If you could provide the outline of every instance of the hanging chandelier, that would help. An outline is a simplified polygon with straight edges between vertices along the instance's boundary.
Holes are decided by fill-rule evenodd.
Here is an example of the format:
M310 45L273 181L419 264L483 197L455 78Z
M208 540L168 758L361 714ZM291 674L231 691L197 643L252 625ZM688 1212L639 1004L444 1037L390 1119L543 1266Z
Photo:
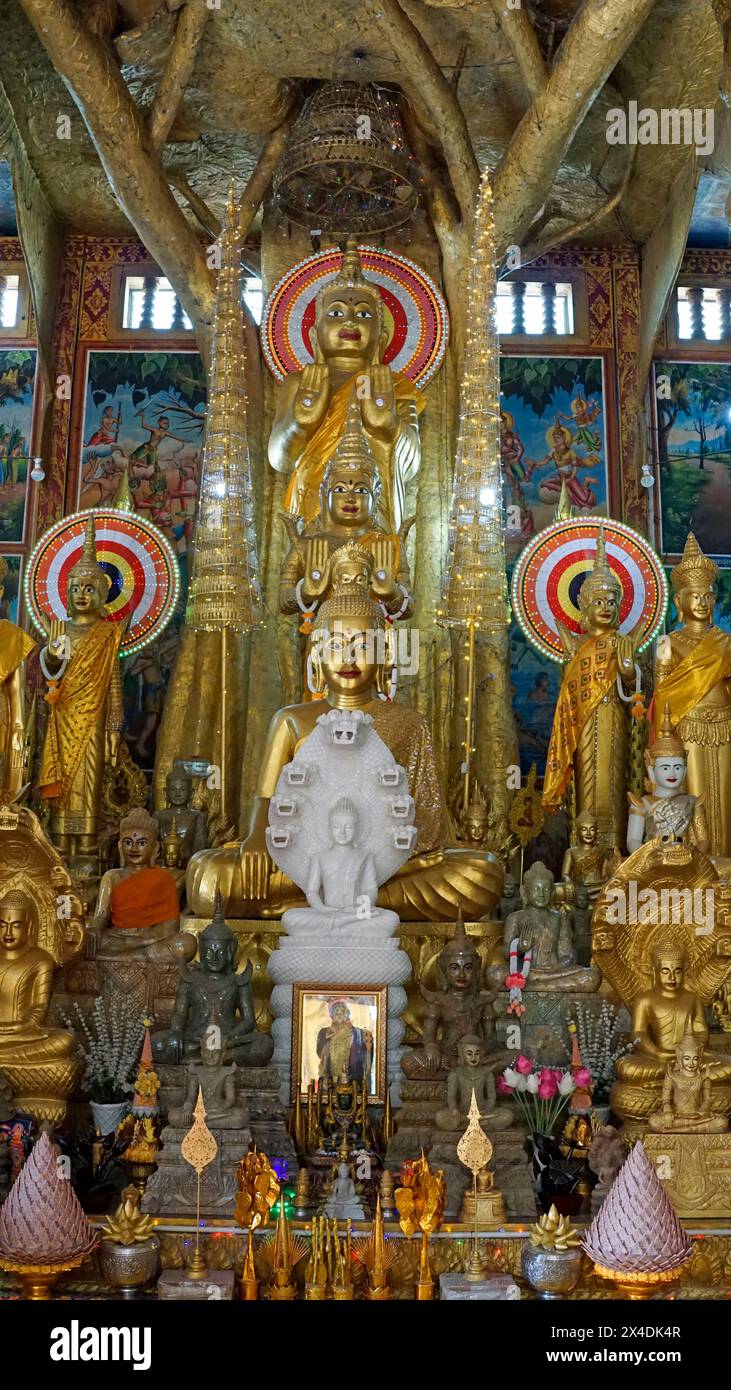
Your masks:
M303 105L274 176L274 190L282 215L313 231L360 235L382 232L404 225L414 214L418 200L414 163L407 145L396 106L387 94L371 85L347 80L324 83Z

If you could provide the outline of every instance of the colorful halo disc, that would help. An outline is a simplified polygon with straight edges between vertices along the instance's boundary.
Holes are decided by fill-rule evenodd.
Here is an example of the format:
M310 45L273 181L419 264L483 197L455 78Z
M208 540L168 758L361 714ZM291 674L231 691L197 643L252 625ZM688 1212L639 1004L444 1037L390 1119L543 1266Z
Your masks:
M511 590L513 612L528 641L544 655L562 663L566 658L558 628L559 622L576 635L582 632L578 602L579 589L593 565L600 524L604 530L607 559L622 588L619 630L623 635L641 627L643 635L639 650L643 650L659 633L664 620L668 599L667 581L660 558L646 539L625 524L610 519L590 518L585 520L571 519L552 524L539 533L523 550L514 568Z
M389 340L382 359L395 371L402 372L416 384L423 386L440 367L449 339L449 319L445 300L433 280L415 263L399 255L363 245L359 250L365 276L377 284L383 297ZM263 352L271 372L279 380L315 361L310 346L310 333L314 326L317 295L322 287L338 273L342 259L341 251L334 249L311 256L294 266L273 288L263 309L260 333Z
M67 617L66 589L70 570L82 554L85 526L90 512L95 518L97 559L112 581L107 602L106 621L118 622L130 616L130 620L119 650L120 656L129 656L150 642L164 630L175 610L180 590L180 578L177 558L168 540L151 521L136 514L113 509L93 508L61 519L48 530L35 546L26 570L25 593L29 613L36 628L43 634L42 613L62 620Z

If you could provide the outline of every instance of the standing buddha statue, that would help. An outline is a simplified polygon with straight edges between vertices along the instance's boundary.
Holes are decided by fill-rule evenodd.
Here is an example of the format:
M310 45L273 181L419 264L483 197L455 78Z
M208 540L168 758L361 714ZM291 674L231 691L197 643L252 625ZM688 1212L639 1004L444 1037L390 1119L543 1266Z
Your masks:
M673 727L685 746L688 766L687 789L692 796L703 797L711 857L731 857L731 636L713 624L718 566L704 555L692 531L688 536L681 562L671 571L672 594L682 626L657 643L655 710L658 726L668 703Z
M627 816L626 776L629 748L629 726L626 687L635 684L635 653L641 629L625 636L618 633L621 586L606 560L604 533L600 526L593 569L581 585L578 599L584 636L576 637L560 624L561 637L568 656L555 713L548 752L542 800L547 810L556 810L573 774L577 806L596 814L600 844L620 848L624 847Z
M16 795L20 791L23 780L24 728L22 673L23 663L35 646L33 640L14 623L3 618L0 622L0 786ZM4 584L8 571L8 561L0 556L0 602L4 595Z
M356 240L350 238L338 274L318 293L313 341L314 363L288 375L279 388L268 452L271 467L290 478L285 500L289 513L310 523L320 512L320 489L327 467L343 435L349 403L354 395L358 403L362 424L375 460L381 487L381 521L388 535L398 534L403 520L405 486L418 472L420 462L419 413L424 404L423 397L406 376L382 364L382 354L386 344L384 305L378 286L364 277Z
M111 581L97 561L94 518L90 514L86 526L82 557L69 572L67 592L68 620L47 619L47 644L41 654L42 668L50 685L46 699L49 709L39 780L40 795L51 802L50 835L62 853L88 853L96 850L105 763L116 765L123 723L123 703L118 651L125 624L105 621L104 610Z

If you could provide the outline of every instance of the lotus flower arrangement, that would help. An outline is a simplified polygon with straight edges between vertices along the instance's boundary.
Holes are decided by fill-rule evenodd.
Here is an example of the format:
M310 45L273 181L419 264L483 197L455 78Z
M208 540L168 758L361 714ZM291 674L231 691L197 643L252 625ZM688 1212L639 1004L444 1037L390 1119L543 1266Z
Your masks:
M519 1107L532 1134L552 1134L577 1085L588 1086L591 1081L590 1073L583 1069L581 1078L570 1071L539 1066L530 1058L521 1053L516 1059L514 1065L505 1069L497 1081L497 1090L499 1094L512 1097Z

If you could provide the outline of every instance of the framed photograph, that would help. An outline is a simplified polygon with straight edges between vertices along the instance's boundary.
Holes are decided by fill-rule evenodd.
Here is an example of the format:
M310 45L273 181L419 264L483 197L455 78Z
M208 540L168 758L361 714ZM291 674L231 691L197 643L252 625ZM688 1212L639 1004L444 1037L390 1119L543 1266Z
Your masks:
M317 982L293 985L293 1019L291 1099L295 1102L298 1085L301 1094L306 1094L310 1083L332 1080L336 1083L343 1074L360 1085L366 1080L369 1102L384 1103L386 1091L387 986L322 985Z

